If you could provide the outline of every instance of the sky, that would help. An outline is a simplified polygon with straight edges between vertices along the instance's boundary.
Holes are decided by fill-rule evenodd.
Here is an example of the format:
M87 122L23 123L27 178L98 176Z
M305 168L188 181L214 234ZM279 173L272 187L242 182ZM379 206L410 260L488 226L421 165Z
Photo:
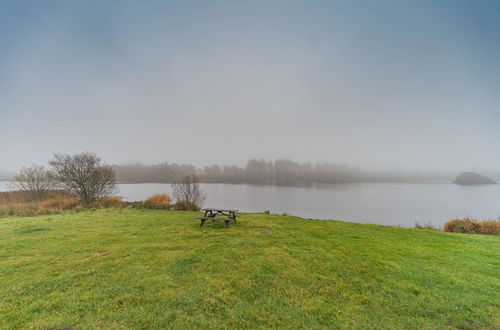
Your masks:
M0 5L0 169L13 171L33 163L44 164L57 152L74 153L91 150L113 165L137 161L147 164L163 162L191 163L200 166L216 163L244 165L248 159L256 158L339 163L377 170L445 170L462 171L500 168L500 1L425 0L293 1L77 1L2 1Z

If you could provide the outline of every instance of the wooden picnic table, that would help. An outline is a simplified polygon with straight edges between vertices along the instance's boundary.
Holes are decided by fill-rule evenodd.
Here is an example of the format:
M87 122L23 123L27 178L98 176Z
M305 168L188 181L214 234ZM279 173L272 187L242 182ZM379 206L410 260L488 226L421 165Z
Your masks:
M204 208L200 210L204 212L204 213L203 217L198 218L201 222L199 227L203 226L204 222L208 220L217 221L215 220L225 221L225 224L227 228L229 223L229 222L233 221L236 225L236 217L240 215L238 213L237 215L238 210L230 209L207 208Z

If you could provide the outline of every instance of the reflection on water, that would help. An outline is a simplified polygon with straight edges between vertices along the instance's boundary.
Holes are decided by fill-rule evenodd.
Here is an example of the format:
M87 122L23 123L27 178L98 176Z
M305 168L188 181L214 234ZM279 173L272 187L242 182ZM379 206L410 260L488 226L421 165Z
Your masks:
M203 189L207 192L208 196L205 206L238 209L243 212L260 212L268 209L273 213L286 213L307 218L322 219L336 219L356 222L413 227L416 221L423 223L429 222L438 226L452 218L468 216L484 219L497 219L500 215L500 185L466 186L444 183L393 184L389 183L364 183L362 184L340 184L309 187L288 187L224 184L202 184ZM171 184L119 184L119 195L129 201L143 200L152 194L159 193L171 194ZM7 190L5 182L0 182L0 191Z

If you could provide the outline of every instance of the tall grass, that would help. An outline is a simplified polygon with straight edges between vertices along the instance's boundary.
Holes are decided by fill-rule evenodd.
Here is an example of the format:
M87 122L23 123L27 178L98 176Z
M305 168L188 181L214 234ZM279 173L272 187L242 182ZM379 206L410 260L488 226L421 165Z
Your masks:
M170 208L171 198L169 195L163 194L156 194L147 198L144 202L144 206L145 208L156 209L168 209Z
M176 202L172 207L172 210L177 211L199 211L200 209L200 207L194 203L187 201Z
M78 211L84 208L80 200L67 192L54 190L49 192L43 200L39 201L33 201L29 193L21 191L0 192L0 217L11 216L30 216L56 214L69 210ZM106 197L92 203L90 207L97 208L112 208L110 207L121 208L128 204L119 197Z
M122 208L126 206L128 204L121 197L113 196L109 196L111 197L106 197L98 200L91 203L91 206L97 208Z
M451 220L444 224L443 231L448 232L460 233L475 234L500 234L500 221L496 220L487 220L481 221L466 217L462 219L457 219Z
M27 203L35 202L35 201L30 193L26 191L9 191L5 192L0 192L0 205ZM67 192L60 190L49 190L45 195L44 200L57 199L73 198L74 196Z
M66 211L79 211L85 208L82 202L74 196L63 191L51 191L47 194L46 198L40 201L33 201L28 193L21 191L12 191L10 192L0 192L0 217L11 216L30 216L56 214ZM171 206L171 196L163 194L156 194L151 196L144 201L136 202L130 202L124 201L121 197L113 196L100 199L91 203L90 207L95 209L108 208L143 208L165 210L170 210ZM194 208L190 205L183 205L187 211Z

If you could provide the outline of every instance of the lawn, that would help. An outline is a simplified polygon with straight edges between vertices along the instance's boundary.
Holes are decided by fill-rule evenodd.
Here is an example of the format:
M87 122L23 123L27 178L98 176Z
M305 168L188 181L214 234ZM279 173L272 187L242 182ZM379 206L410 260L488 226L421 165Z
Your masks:
M225 229L223 223L208 223L201 229L195 213L146 210L109 209L26 218L16 217L0 218L0 328L222 328L416 328L429 329L456 328L485 329L500 328L500 236L452 234L428 230L408 229L332 221L317 221L277 215L243 214L238 224Z

